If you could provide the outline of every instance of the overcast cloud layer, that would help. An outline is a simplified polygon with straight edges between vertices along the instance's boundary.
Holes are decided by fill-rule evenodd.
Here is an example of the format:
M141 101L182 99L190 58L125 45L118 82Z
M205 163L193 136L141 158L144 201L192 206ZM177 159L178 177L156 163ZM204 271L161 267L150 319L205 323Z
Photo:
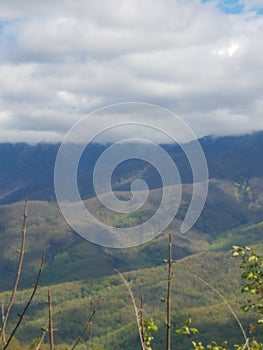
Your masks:
M169 109L184 119L199 137L210 134L221 135L240 134L263 129L263 29L263 0L231 1L170 0L125 0L33 1L8 0L0 2L0 141L54 142L60 141L71 126L86 114L108 104L132 101L152 103Z

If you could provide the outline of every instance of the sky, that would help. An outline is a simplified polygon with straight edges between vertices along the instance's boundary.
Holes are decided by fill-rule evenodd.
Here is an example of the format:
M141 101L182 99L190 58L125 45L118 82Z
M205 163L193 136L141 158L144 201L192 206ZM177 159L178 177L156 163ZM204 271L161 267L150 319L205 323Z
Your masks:
M263 129L263 0L100 0L61 0L36 1L32 0L1 0L0 5L0 142L60 142L69 129L84 116L107 105L129 102L151 103L168 109L182 118L198 137L209 135L239 135ZM92 121L100 123L99 116Z

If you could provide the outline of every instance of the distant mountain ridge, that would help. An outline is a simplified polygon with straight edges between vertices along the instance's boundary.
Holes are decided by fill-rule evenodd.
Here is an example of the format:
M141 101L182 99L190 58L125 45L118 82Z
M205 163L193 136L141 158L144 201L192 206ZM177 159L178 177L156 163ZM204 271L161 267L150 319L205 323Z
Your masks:
M13 203L28 198L32 200L55 200L53 177L54 167L59 144L44 144L31 145L24 143L0 143L0 204ZM210 178L221 179L235 181L247 180L253 177L263 177L263 160L262 156L263 144L263 131L248 135L233 137L205 137L199 140L206 156ZM125 162L117 168L113 175L112 185L115 190L129 190L131 182L136 178L143 178L151 189L163 187L160 176L153 167L141 160L131 160ZM93 168L99 156L109 145L90 144L83 155L79 167L79 188L84 199L94 196L94 191L92 181ZM192 183L192 175L190 167L185 155L177 144L161 145L175 161L180 173L183 183Z

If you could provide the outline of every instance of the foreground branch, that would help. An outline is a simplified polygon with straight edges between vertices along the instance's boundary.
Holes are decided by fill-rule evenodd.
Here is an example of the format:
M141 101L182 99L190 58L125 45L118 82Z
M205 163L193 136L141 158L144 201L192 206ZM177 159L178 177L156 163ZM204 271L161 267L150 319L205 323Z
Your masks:
M75 343L73 345L71 349L72 350L74 350L76 347L84 337L89 327L93 322L94 317L96 313L101 298L99 296L99 298L95 306L93 311L88 320L81 334L77 339Z
M141 327L140 329L143 343L145 344L145 340L144 327L144 300L143 294L141 294L141 302L140 315L140 319Z
M48 327L47 329L49 321L48 319L45 326L45 328L42 328L42 334L40 338L40 340L36 348L36 350L39 350L41 345L42 345L43 342L46 334L48 331Z
M28 202L29 201L25 200L24 209L22 234L21 247L19 252L20 254L18 267L15 281L12 292L7 309L6 313L4 317L1 331L0 336L3 342L4 338L5 332L8 319L14 302L17 289L21 274L22 269L25 250L26 233L27 215L28 206Z
M53 327L52 310L52 302L50 290L48 288L48 297L49 313L49 330L50 346L50 350L54 350L54 331Z
M122 273L120 271L116 270L117 273L119 274L123 281L127 289L131 299L134 309L136 317L137 325L140 339L142 350L146 350L145 344L143 338L142 332L141 331L140 318L138 310L133 293L129 284Z
M188 275L198 280L202 283L207 286L212 290L218 295L220 296L227 306L230 311L234 317L241 331L245 341L245 345L249 350L250 348L249 343L249 339L242 325L242 324L237 315L230 304L227 300L222 294L219 290L214 287L209 283L197 275L190 273L188 273Z
M168 276L167 295L167 321L166 319L167 327L167 333L166 338L167 344L167 350L170 350L171 348L171 309L172 299L171 297L172 285L172 243L171 234L169 234L169 250L168 267Z
M168 277L167 288L166 309L166 350L170 350L171 348L171 317L172 297L172 265L175 261L172 258L172 237L170 233L169 236L169 244L168 242L169 250L169 255L168 259L164 259L163 262L167 264L168 264Z
M31 303L34 297L38 287L40 279L44 264L44 251L42 255L42 256L39 270L36 281L35 286L29 299L22 313L21 314L17 323L11 334L4 347L4 350L7 349L7 348L15 333L19 327L25 314Z
M2 303L2 328L3 326L5 316L4 311L4 306ZM5 344L6 342L5 330L4 332L3 330L2 337L2 343Z

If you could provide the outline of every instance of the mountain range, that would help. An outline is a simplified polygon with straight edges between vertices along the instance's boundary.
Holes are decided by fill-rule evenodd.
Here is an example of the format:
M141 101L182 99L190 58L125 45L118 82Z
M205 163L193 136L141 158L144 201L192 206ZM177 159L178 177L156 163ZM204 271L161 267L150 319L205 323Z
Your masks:
M0 147L0 204L12 203L28 198L34 200L46 200L51 201L55 200L54 183L54 165L60 144L44 144L30 145L23 143L12 144L2 143ZM210 178L235 181L245 180L254 177L262 177L263 169L262 155L263 143L263 132L258 132L253 134L236 137L206 137L199 140L206 157ZM130 190L130 185L134 178L143 178L151 189L161 188L162 184L160 176L150 164L142 160L134 159L122 163L113 173L112 185L115 190ZM78 170L78 178L80 191L83 198L90 198L94 196L94 191L92 177L94 167L98 158L110 145L96 144L90 144L83 153ZM161 145L167 153L171 156L176 163L183 183L189 183L193 182L191 169L183 151L177 144Z
M80 348L98 350L139 349L136 324L131 303L121 280L115 270L123 272L134 292L137 302L142 291L145 299L145 318L153 317L159 329L152 349L164 348L165 328L165 306L160 300L166 295L167 267L162 263L168 253L167 234L172 233L174 264L173 293L173 329L180 326L189 316L200 331L200 341L231 339L230 344L243 342L241 332L222 299L211 288L217 288L237 312L245 328L250 326L251 316L239 312L240 301L239 292L241 283L237 266L230 258L231 245L253 245L259 252L263 252L263 166L262 161L263 131L249 135L217 138L209 137L201 139L200 143L206 156L209 172L209 190L204 210L193 228L185 234L180 234L180 228L191 199L193 185L191 171L181 148L177 145L161 145L176 162L182 178L183 195L178 213L167 229L152 241L134 248L122 249L111 249L90 243L72 231L65 221L55 201L53 178L54 166L59 145L49 144L30 145L24 144L0 144L0 248L0 302L6 305L14 279L19 255L15 252L19 249L24 198L29 198L27 236L25 260L17 297L11 316L8 330L12 329L34 285L42 250L46 251L44 270L36 297L16 336L20 341L28 343L41 335L41 328L45 325L47 317L47 288L51 290L53 298L53 316L56 329L55 338L56 344L72 344L85 324L98 297L102 298L91 334L84 339ZM99 220L116 227L135 226L155 213L162 190L160 178L154 169L146 162L135 160L122 163L113 175L112 185L118 196L124 200L130 197L130 186L134 178L144 178L150 189L148 204L131 214L115 214L103 207L94 194L92 186L92 172L97 159L109 145L91 144L84 155L79 168L79 184L86 205ZM171 345L181 350L190 348L186 340L178 339L173 333ZM211 284L210 289L201 280Z

